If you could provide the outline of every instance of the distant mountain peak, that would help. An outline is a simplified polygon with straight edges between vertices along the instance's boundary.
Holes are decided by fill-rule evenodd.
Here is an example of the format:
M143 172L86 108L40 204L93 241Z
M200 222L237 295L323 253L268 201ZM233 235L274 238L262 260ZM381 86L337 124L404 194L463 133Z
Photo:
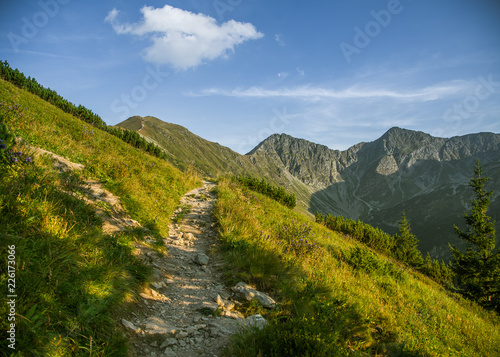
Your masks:
M401 128L395 126L386 131L381 137L380 139L406 138L413 139L421 137L425 137L428 138L433 137L429 134L425 133L421 131L414 130Z
M276 147L276 145L284 140L289 139L297 139L287 134L281 133L282 134L276 133L274 133L262 141L255 147L249 152L245 155L253 155L258 152L261 151L267 151L272 147Z

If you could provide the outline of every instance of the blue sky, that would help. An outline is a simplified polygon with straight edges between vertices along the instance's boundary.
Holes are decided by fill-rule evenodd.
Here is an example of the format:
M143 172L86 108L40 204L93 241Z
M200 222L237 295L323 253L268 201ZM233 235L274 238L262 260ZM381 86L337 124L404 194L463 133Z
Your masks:
M485 131L500 133L500 3L496 0L335 0L300 1L222 0L150 1L2 0L0 7L0 58L76 104L82 104L97 113L111 126L133 115L149 115L184 126L196 134L245 154L272 133L285 133L338 149L345 149L359 142L375 140L391 127L397 126L445 137Z

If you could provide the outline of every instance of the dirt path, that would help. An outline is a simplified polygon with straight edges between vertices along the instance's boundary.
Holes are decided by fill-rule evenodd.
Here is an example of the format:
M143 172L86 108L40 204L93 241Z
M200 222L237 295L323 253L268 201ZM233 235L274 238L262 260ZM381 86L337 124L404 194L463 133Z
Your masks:
M239 312L233 310L239 303L236 297L238 293L226 288L222 282L224 263L220 255L214 253L218 235L213 216L213 211L216 200L215 184L204 180L203 187L192 190L181 198L181 207L175 213L174 217L180 214L184 216L178 224L171 224L169 228L169 237L164 239L168 251L164 254L159 253L147 243L153 243L153 238L145 235L143 241L135 244L134 254L146 264L153 267L153 275L151 283L140 294L139 300L122 320L127 336L131 343L130 356L156 356L185 357L202 356L211 357L220 355L234 333L241 331L244 325L251 326L262 326L262 320L251 316L245 320ZM101 183L95 180L86 180L80 187L79 197L94 208L103 221L103 231L108 234L114 234L127 229L141 227L138 222L131 219L120 203L120 199L105 189ZM37 149L38 155L49 154L54 161L54 166L62 172L84 169L83 165L73 163L60 156L45 150ZM252 297L262 293L252 290Z
M79 187L80 195L73 192L68 193L81 199L87 204L93 207L97 215L102 219L103 223L102 228L104 233L108 234L112 234L129 229L138 227L142 227L139 223L131 218L121 204L120 199L109 191L105 189L103 184L96 180L90 179L82 182ZM84 169L84 165L72 162L52 152L39 148L32 148L37 155L48 155L52 158L55 168L62 172L80 171Z
M128 330L134 349L131 354L135 356L218 356L229 341L230 336L239 330L242 322L242 316L231 309L239 302L231 300L232 293L222 283L224 265L221 259L212 253L212 246L216 244L217 233L215 229L212 214L216 199L215 184L204 181L204 186L189 192L181 199L181 204L190 209L180 224L172 224L170 228L170 237L165 240L168 250L167 256L163 256L138 246L135 253L154 267L154 276L150 288L141 293L142 299L128 320L121 320Z

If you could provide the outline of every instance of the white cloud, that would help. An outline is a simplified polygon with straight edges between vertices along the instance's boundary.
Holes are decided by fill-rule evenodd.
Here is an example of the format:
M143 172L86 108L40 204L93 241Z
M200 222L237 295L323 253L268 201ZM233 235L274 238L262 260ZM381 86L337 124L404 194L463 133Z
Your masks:
M170 6L166 5L162 8L154 8L146 5L140 10L143 16L142 22L130 24L121 24L118 20L119 11L113 8L104 20L110 23L117 34L129 34L149 37L153 44L145 49L144 58L148 61L159 64L168 64L178 69L186 69L200 65L205 60L213 60L217 58L226 56L228 51L234 51L234 47L246 41L264 37L252 24L239 22L231 20L219 25L215 19L203 14L197 14Z
M285 98L312 101L335 99L392 99L404 101L433 101L462 93L468 88L470 88L470 83L462 81L452 81L452 82L440 84L420 89L401 91L365 86L356 85L340 90L324 87L307 85L289 88L268 89L260 87L253 87L245 89L238 88L231 90L227 90L214 88L206 89L197 94L190 94L193 95L204 96L215 95L246 98Z

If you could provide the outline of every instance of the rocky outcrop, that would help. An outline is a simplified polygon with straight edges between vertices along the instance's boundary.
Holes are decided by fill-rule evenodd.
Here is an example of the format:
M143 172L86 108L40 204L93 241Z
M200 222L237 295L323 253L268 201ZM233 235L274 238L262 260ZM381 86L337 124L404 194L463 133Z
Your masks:
M255 289L248 285L242 282L237 283L232 289L239 297L244 299L248 301L256 301L264 307L271 309L276 307L276 302L268 295Z

